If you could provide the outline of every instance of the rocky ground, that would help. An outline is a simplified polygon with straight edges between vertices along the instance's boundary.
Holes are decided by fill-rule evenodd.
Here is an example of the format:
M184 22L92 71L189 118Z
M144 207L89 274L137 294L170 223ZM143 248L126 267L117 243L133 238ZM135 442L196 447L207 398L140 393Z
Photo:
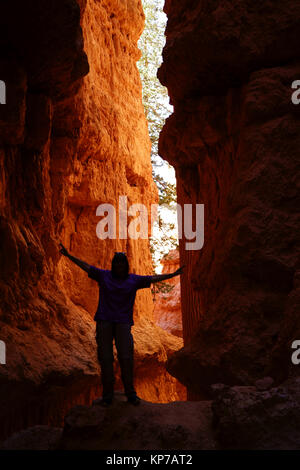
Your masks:
M76 405L66 414L63 428L44 426L35 426L14 435L2 443L0 449L91 450L186 450L257 449L299 449L300 443L300 378L291 378L282 385L275 387L272 378L267 377L256 382L255 386L240 386L230 387L223 384L214 384L213 389L214 400L208 401L180 401L164 404L143 401L137 406L128 403L123 393L117 391L113 404L107 408L99 405L100 399L94 401L92 406Z

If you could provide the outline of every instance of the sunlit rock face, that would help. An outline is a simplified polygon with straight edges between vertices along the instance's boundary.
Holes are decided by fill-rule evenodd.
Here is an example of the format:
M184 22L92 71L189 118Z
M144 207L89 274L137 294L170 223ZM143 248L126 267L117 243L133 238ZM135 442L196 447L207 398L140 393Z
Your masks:
M167 285L169 290L165 292L158 292L155 294L154 313L154 320L160 327L176 336L182 337L181 301L180 284L180 276L176 276L163 282ZM178 248L170 251L161 259L162 269L162 274L167 274L175 272L180 266L179 252Z
M148 240L100 240L96 234L97 223L96 208L102 203L111 203L119 214L119 196L126 195L128 207L134 203L143 203L148 208L158 200L157 190L152 178L150 155L150 143L141 97L141 84L136 64L139 55L137 40L143 29L144 17L140 1L89 1L61 0L49 2L45 0L24 2L13 0L1 6L0 31L0 79L5 81L7 88L7 104L0 107L0 337L6 344L7 365L0 365L0 404L1 437L32 424L61 425L68 409L76 403L87 404L100 393L100 370L97 360L94 315L98 301L98 286L85 272L60 255L57 244L62 241L72 254L98 267L109 269L114 251L127 251L131 272L151 275L152 267ZM137 392L151 401L167 401L184 397L185 388L166 372L164 364L170 354L181 347L180 339L166 333L153 324L153 304L150 288L137 293L134 317ZM115 364L117 380L116 387L122 389L118 364ZM144 341L138 341L142 329Z
M181 277L183 326L185 347L173 355L167 369L187 385L190 397L209 396L211 383L248 384L268 374L278 381L298 371L291 361L291 342L300 337L299 308L299 224L297 180L300 141L299 126L300 107L291 102L291 83L300 77L300 52L297 38L300 24L300 2L289 1L284 3L264 1L255 4L242 0L226 3L217 0L192 2L166 0L165 10L168 15L167 36L159 78L168 88L174 110L160 134L159 154L175 166L179 204L204 204L204 246L198 251L185 250L185 239L180 240L180 263L186 265L185 274Z

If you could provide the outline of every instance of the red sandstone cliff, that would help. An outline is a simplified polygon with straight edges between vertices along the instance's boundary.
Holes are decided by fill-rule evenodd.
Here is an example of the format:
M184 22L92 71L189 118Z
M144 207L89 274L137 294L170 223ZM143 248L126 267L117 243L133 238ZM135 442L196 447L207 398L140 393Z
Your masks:
M139 56L137 41L143 27L144 17L140 0L120 2L116 0L97 2L92 0L22 1L14 0L2 6L0 24L0 78L7 84L7 104L0 107L0 299L0 338L7 345L7 364L0 366L0 407L1 437L30 424L41 423L60 425L68 408L76 403L87 403L100 394L100 372L96 352L94 315L98 300L98 286L81 270L59 254L58 242L62 241L73 255L102 268L109 268L114 250L126 250L132 272L150 275L152 266L148 240L100 240L96 235L97 218L96 209L100 203L112 203L117 209L119 195L128 195L128 205L139 201L148 207L157 201L157 190L152 178L150 156L150 142L141 97L141 85L136 63ZM154 325L152 296L149 289L137 293L133 333L135 341L137 391L144 398L153 401L167 401L184 396L184 387L166 372L164 365L168 355L181 346L180 340ZM118 380L116 386L122 388L119 371L116 363Z
M162 282L170 286L170 290L166 292L159 292L155 293L154 314L154 319L155 323L165 330L176 336L182 337L182 323L180 283L180 276L175 277ZM175 249L170 251L161 259L161 264L163 265L162 272L164 275L175 271L180 267L179 250Z
M275 2L263 1L255 3L239 0L224 3L218 0L193 2L178 0L166 1L165 8L168 17L163 62L158 74L161 82L167 86L174 110L160 134L159 153L176 168L178 203L204 204L204 247L197 251L186 251L184 239L180 241L180 260L187 266L181 280L184 340L185 347L173 355L168 364L168 370L188 386L190 397L208 395L210 383L249 384L269 373L278 381L298 372L291 362L291 342L300 337L299 308L299 177L299 107L291 103L291 83L300 77L300 54L299 47L300 1Z
M290 104L291 82L300 76L299 53L297 48L300 17L300 1L287 2L203 1L167 0L166 7L169 17L164 62L159 78L168 85L175 110L164 128L160 142L161 152L176 168L179 203L205 203L205 243L199 252L185 251L184 240L180 240L180 261L187 266L181 279L184 348L169 360L169 370L188 386L190 397L209 394L212 383L212 401L158 404L144 402L134 410L119 400L109 409L93 406L76 406L67 413L63 430L46 426L30 428L4 442L4 448L161 449L201 449L224 448L299 449L300 416L299 377L291 377L278 387L276 383L299 370L290 363L290 341L300 338L298 238L299 229L297 180L299 132L299 107ZM98 249L96 263L108 262L101 243L95 245L88 230L95 213L86 207L95 205L98 184L112 196L111 177L116 174L115 185L123 190L122 163L107 161L102 183L97 181L97 134L101 143L116 118L105 120L110 108L102 116L100 109L108 103L110 94L102 97L100 108L92 104L109 83L111 74L93 96L97 82L91 63L89 76L79 23L81 19L84 39L91 46L84 49L98 60L95 20L102 10L92 10L92 3L80 1L81 13L72 1L49 2L28 0L25 7L22 2L13 1L2 10L0 42L2 78L12 83L13 91L8 90L12 106L0 109L1 147L0 151L1 205L0 233L2 244L0 272L1 305L0 334L8 343L8 368L1 368L1 404L1 424L6 434L35 422L59 423L71 403L90 402L99 379L95 351L89 298L95 292L84 276L76 285L80 273L60 259L55 245L59 236L77 255L82 254L81 231L89 252L86 261L94 262L94 250ZM141 302L136 312L140 331L136 338L142 388L149 389L143 378L165 361L168 350L159 339L164 332L169 343L175 339L157 327L149 327L149 319L140 314ZM116 16L118 2L112 11L104 1L108 18L119 20L118 29L127 25L137 11L129 1L125 16ZM125 170L131 185L138 193L147 182L147 164L141 172ZM112 145L124 145L124 133L106 150L113 159ZM153 384L157 394L166 389L166 379L163 375L161 384ZM128 95L122 106L129 113L131 102ZM90 289L87 299L82 293L80 285ZM40 54L31 54L38 41ZM119 87L118 81L113 79L109 88ZM257 380L268 372L275 377ZM90 138L92 157L86 158L88 151ZM119 62L111 61L112 74ZM121 125L128 129L129 123L121 120ZM131 253L133 262L139 249ZM220 380L233 385L215 384ZM132 440L132 428L138 431Z

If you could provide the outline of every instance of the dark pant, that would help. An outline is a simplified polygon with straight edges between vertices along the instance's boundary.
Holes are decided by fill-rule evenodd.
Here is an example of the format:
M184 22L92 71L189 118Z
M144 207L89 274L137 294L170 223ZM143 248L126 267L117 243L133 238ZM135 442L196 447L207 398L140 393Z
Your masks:
M127 323L123 323L111 322L103 320L96 321L96 335L98 358L101 368L101 374L103 389L103 398L113 398L114 386L115 381L113 364L114 360L113 351L113 338L115 338L115 343L119 362L121 370L121 376L126 396L129 397L136 395L133 383L134 348L133 339L131 332L131 324Z

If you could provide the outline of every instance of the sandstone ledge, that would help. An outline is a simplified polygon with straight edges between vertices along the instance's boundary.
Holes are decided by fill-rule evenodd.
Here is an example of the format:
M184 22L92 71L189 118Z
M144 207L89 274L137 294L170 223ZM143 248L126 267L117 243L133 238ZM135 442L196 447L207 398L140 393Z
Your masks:
M238 386L230 387L223 384L214 384L212 388L214 399L210 401L193 401L165 403L153 403L142 399L139 406L134 406L128 403L126 398L122 392L115 392L115 399L112 405L106 408L99 405L100 399L95 400L92 406L75 405L66 415L63 429L45 426L34 426L12 436L0 445L0 449L10 450L14 449L85 450L210 450L233 449L264 450L292 450L299 449L300 441L300 378L292 377L279 386L272 386L273 382L268 378L257 382L255 386Z
M212 432L212 421L211 402L207 401L197 402L174 402L166 404L160 403L153 403L142 400L140 406L134 406L128 403L126 398L122 392L115 392L115 399L112 405L107 408L95 403L91 406L77 405L70 410L65 417L64 427L62 433L58 432L57 428L43 427L41 435L38 431L40 427L35 426L13 436L2 444L2 449L23 448L39 449L46 441L45 435L53 448L53 439L56 439L55 450L131 450L164 449L215 449L215 443Z

